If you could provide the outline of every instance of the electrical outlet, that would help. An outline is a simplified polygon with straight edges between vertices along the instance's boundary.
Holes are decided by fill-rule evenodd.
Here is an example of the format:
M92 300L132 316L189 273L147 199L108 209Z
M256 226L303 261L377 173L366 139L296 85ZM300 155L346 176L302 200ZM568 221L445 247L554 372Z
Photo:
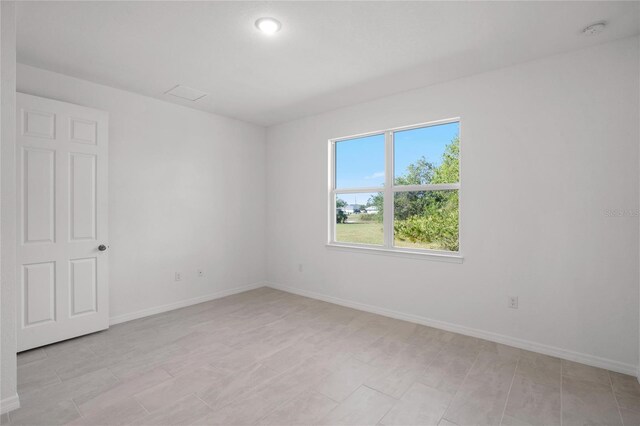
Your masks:
M518 309L518 297L516 296L509 296L508 301L508 307L514 309Z
M181 281L182 279L182 274L179 272L175 272L175 281Z
M303 272L303 264L299 263L301 264L298 264L298 272Z
M201 278L204 277L204 271L202 269L198 269L197 272L197 276Z

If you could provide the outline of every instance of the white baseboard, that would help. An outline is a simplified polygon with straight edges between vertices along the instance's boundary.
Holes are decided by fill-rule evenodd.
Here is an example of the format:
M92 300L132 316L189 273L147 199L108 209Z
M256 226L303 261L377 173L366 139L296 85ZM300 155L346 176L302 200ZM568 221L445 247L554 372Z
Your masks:
M149 308L134 312L116 316L110 317L109 324L113 325L165 312L205 302L244 292L266 286L266 282L259 282L248 285L220 291L206 295L180 301L155 307Z
M0 400L0 414L4 414L17 409L20 408L20 403L18 394L13 395L13 396Z
M560 348L496 333L468 327L411 314L404 313L379 307L325 295L310 291L279 285L272 283L266 283L268 287L303 296L355 309L432 327L456 333L475 337L551 356L613 371L638 377L638 366L596 356Z

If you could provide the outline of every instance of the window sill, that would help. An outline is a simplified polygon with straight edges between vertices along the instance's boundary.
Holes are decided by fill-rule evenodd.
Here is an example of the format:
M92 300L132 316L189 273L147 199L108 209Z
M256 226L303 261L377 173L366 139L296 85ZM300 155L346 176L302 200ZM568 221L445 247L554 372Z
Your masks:
M451 254L431 252L414 251L408 250L373 247L358 245L353 245L333 243L327 243L326 247L333 250L358 253L398 257L427 260L463 264L464 257L459 253Z

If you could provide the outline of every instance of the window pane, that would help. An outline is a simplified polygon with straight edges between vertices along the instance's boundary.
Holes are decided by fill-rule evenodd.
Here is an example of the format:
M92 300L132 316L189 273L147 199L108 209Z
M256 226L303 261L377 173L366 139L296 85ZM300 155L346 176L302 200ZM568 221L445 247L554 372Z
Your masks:
M453 190L442 191L395 192L394 197L394 246L408 248L419 248L436 250L459 251L459 233L458 229L459 213L458 190Z
M385 179L385 136L382 134L336 142L335 146L336 164L336 188L348 188L371 187L383 186Z
M383 245L383 222L382 218L383 198L382 193L360 193L356 194L338 194L336 197L336 223L335 240L338 242Z
M459 181L459 122L450 123L402 131L394 132L394 181L396 185L411 185L445 183L455 183Z

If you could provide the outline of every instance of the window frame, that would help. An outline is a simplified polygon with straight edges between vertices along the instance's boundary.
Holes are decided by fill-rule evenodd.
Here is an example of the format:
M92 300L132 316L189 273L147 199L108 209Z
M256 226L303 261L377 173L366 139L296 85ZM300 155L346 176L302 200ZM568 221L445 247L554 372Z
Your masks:
M426 258L451 262L461 263L463 259L462 252L462 228L460 218L462 214L462 152L461 121L460 117L427 122L330 139L328 143L328 234L327 247L348 251L420 258ZM458 230L459 251L452 251L428 249L396 247L394 243L394 204L395 194L399 192L430 191L442 191L445 190L457 190L459 199L458 212L459 221ZM412 185L395 185L394 137L396 132L447 124L458 123L460 144L459 165L460 174L457 183ZM385 145L385 179L384 186L370 187L336 188L336 144L340 142L375 135L384 135ZM341 194L366 193L375 193L382 192L384 197L383 206L383 245L378 245L336 241L336 199Z

